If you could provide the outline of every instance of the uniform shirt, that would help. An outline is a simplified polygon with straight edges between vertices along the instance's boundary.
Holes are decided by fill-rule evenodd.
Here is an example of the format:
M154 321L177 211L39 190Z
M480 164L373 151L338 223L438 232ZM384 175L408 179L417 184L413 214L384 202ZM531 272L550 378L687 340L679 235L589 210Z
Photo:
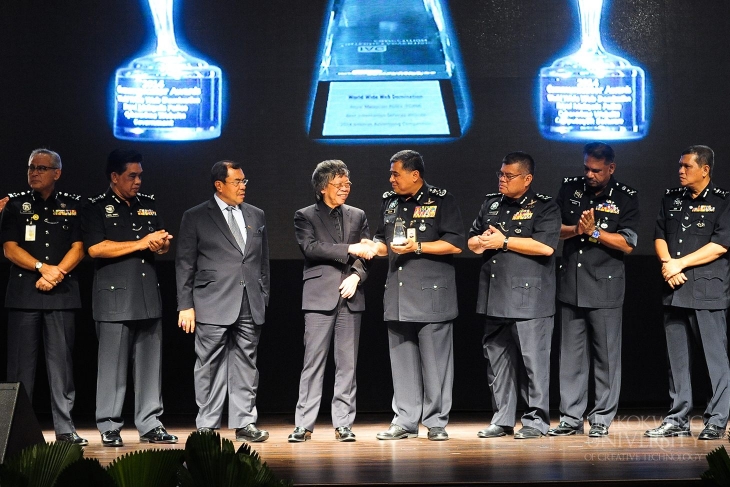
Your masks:
M552 316L555 312L555 252L550 256L534 256L499 249L483 251L483 261L480 276L477 307L477 312L492 317L523 319L531 319ZM535 193L531 188L519 199L510 199L499 193L488 194L469 232L469 237L480 235L491 226L497 228L507 237L528 237L556 249L559 243L560 223L559 208L551 197Z
M82 241L79 222L80 196L54 191L46 201L34 190L9 195L10 199L2 213L1 236L2 243L10 241L14 242L43 264L58 265L74 243ZM34 287L41 275L38 271L25 269L11 264L5 301L5 306L9 308L26 309L65 309L80 308L81 304L77 276L72 272L68 273L61 282L49 291L41 291Z
M665 190L655 228L655 239L666 240L671 258L680 258L697 250L710 242L726 247L730 247L730 210L728 210L730 200L728 191L715 187L711 181L696 199L692 199L689 190L683 187ZM730 303L730 268L728 254L726 253L714 261L700 266L687 268L683 271L688 281L673 290L665 282L663 292L663 304L685 308L713 310L726 309Z
M381 218L373 241L385 243L388 248L389 267L384 294L384 320L391 321L433 323L453 320L458 314L455 275L452 254L442 255L408 253L400 255L390 251L395 222L398 217L404 221L405 227L415 233L416 241L425 242L443 240L461 249L465 244L464 228L459 208L453 195L444 190L433 187L424 182L413 197L401 196L392 191L384 193L381 209Z
M606 246L587 235L581 234L564 240L561 264L558 273L558 300L574 306L590 308L617 308L623 306L625 286L624 252ZM600 195L596 195L590 187L586 186L584 177L565 178L557 198L557 203L561 210L562 224L570 226L577 224L583 211L594 209L595 221L598 228L602 231L621 234L632 248L637 246L637 228L639 224L639 211L637 191L617 181L612 176Z
M93 286L93 316L96 321L122 321L155 318L161 317L161 301L155 266L155 253L147 250L133 252L117 258L96 258ZM81 223L84 244L87 249L105 240L120 242L138 240L155 231L163 228L163 224L155 209L154 197L140 194L130 200L130 207L109 188L106 192L89 200L82 210Z

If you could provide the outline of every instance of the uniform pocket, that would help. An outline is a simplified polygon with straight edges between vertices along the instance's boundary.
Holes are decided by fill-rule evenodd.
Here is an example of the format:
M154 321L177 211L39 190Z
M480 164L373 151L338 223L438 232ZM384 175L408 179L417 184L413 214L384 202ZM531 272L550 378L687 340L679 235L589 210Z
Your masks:
M596 269L596 279L598 290L598 299L601 301L611 302L620 299L622 293L624 289L624 271L623 267L600 267Z
M122 313L127 311L129 307L128 291L126 281L123 277L116 277L112 278L99 278L97 282L97 296L99 308L111 313Z
M430 299L432 312L439 313L446 311L448 305L447 301L448 297L448 288L445 283L431 280L422 281L421 290L432 298ZM423 302L426 304L430 301L426 297Z
M712 269L694 269L694 279L693 294L695 299L702 300L715 300L723 297L724 286L723 277Z
M536 307L541 294L541 278L533 277L513 277L512 280L513 303L519 308L534 308Z

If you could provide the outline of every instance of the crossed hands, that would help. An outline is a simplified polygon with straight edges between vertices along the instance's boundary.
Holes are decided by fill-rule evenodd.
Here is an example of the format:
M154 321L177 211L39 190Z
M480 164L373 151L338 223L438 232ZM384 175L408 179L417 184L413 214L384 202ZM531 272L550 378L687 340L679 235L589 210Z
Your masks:
M159 251L164 250L165 243L174 237L165 230L159 230L147 235L140 241L146 245L146 248L153 252L163 253Z
M504 244L504 240L505 236L500 230L492 225L490 225L488 229L484 231L481 235L478 235L479 247L482 251L487 250L493 250L502 248Z
M684 267L679 259L674 259L670 258L668 259L662 259L662 276L672 289L675 289L687 281L686 275L682 272Z
M44 264L40 269L41 276L37 281L35 287L41 291L50 291L63 280L67 272L59 267L54 265Z

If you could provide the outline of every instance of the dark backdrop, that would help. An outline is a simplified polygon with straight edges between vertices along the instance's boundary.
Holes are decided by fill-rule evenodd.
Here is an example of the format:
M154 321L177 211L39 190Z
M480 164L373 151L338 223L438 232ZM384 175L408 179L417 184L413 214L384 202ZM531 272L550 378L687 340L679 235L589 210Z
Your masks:
M151 50L152 36L147 1L123 0L6 0L0 3L0 88L1 92L0 141L3 168L0 194L27 189L24 167L31 149L44 146L60 152L65 164L60 189L92 197L106 188L103 167L106 156L114 147L131 146L145 154L143 193L154 193L169 231L176 234L182 212L210 196L209 169L214 161L229 157L242 163L248 179L247 201L266 210L272 258L272 299L261 347L261 411L293 411L301 352L302 319L299 309L301 258L291 231L293 211L313 202L308 180L316 162L331 158L343 159L351 169L354 186L349 203L364 209L375 226L381 194L388 189L388 158L404 147L418 150L426 157L426 180L453 192L459 200L467 229L485 194L497 188L493 174L505 153L524 149L537 159L536 190L554 195L563 176L581 174L581 144L549 141L539 135L535 110L538 69L578 48L577 2L573 0L453 0L448 3L472 99L472 125L464 137L446 144L323 144L308 140L304 128L328 0L209 1L177 0L176 23L179 44L223 70L227 100L221 137L210 141L175 143L128 143L112 136L110 98L115 70ZM639 248L628 260L628 293L624 334L624 404L664 404L667 399L658 269L651 255L654 218L663 189L676 185L677 162L682 148L700 142L717 150L716 182L728 188L730 173L725 166L729 152L730 3L713 0L607 0L604 5L602 27L605 48L645 68L649 85L649 133L642 141L615 142L619 179L638 189L642 206ZM456 260L461 314L456 326L456 409L479 409L488 404L479 319L473 314L479 260L466 253ZM367 288L368 302L361 350L359 406L364 410L388 410L390 400L390 377L381 301L385 262L376 260ZM194 412L192 388L192 340L175 329L173 252L160 261L165 309L165 399L168 412ZM85 279L85 308L80 312L76 371L80 412L92 412L97 352L87 297L91 265L86 262L79 269ZM48 408L40 387L36 407ZM3 373L5 352L3 327L1 360Z

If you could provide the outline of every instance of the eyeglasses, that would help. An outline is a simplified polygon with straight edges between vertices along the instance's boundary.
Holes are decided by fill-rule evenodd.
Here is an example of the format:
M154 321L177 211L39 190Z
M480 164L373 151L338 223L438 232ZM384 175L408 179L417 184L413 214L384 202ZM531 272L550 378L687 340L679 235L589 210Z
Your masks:
M508 182L509 182L516 178L520 176L524 176L524 174L509 174L499 171L495 173L498 179L503 179L503 178Z
M232 181L227 181L224 183L237 187L242 185L245 186L249 183L249 179L237 179Z
M347 181L349 182L337 183L339 184L331 183L327 183L333 186L338 190L345 189L351 189L352 183L353 182Z
M28 174L32 173L36 171L40 174L44 174L49 170L55 170L59 168L52 166L37 165L39 166L33 165L32 164L28 166Z

